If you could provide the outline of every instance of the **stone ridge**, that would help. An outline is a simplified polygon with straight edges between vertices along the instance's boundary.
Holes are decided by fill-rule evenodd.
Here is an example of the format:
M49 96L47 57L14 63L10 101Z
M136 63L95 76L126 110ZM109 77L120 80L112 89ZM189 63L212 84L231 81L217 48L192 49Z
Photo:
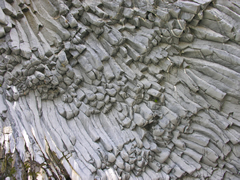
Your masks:
M21 160L24 171L17 167L15 178L22 179L26 176L41 179L120 179L124 180L133 179L187 179L239 179L240 161L240 120L239 116L240 88L240 13L240 4L235 0L114 0L109 1L69 0L0 0L0 107L1 147L6 155L17 157L12 166L18 167ZM6 178L0 172L0 178Z

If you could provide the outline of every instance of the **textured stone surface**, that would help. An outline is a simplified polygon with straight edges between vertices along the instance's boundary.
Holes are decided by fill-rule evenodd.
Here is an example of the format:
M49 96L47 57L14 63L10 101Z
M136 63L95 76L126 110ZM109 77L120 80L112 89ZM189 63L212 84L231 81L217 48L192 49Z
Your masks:
M32 179L120 179L124 180L133 179L239 179L240 163L240 104L240 3L236 0L141 0L137 1L133 0L81 0L32 0L0 0L0 149L0 178ZM10 158L14 159L12 163L4 163ZM13 171L1 172L7 168Z

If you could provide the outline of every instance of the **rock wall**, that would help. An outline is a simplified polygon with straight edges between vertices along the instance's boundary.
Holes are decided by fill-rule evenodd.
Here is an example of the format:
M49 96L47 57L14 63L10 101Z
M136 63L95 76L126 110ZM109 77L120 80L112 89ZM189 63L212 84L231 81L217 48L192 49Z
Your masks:
M86 180L97 179L108 180L163 179L190 179L239 179L240 161L240 53L240 4L238 0L110 0L0 0L0 114L1 140L0 163L1 169L0 178L5 179L79 179Z

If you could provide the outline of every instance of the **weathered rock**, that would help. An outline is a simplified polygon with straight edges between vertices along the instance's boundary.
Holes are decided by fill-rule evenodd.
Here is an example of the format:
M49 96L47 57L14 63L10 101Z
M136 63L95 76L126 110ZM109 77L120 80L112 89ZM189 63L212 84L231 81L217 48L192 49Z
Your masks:
M240 169L238 147L240 135L239 128L239 89L240 85L239 50L240 35L239 30L239 3L233 0L223 1L200 0L132 1L68 1L59 0L27 1L1 0L0 5L0 100L0 125L3 139L0 143L1 149L14 154L14 167L20 161L24 166L23 170L17 168L16 179L27 179L31 172L33 179L45 178L58 179L172 179L209 179L239 179L238 169ZM19 177L29 171L28 177ZM37 172L39 168L41 177L32 172ZM32 163L27 170L25 163ZM5 178L11 177L7 174Z

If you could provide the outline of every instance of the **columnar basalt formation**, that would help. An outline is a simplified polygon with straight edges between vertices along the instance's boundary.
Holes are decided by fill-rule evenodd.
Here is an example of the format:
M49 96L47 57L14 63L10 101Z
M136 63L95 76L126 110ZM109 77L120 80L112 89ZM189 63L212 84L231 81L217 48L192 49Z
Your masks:
M96 0L0 0L0 114L1 140L0 167L11 166L12 171L0 172L0 178L13 177L20 179L31 177L41 179L117 179L127 180L132 179L165 179L239 179L240 160L240 7L238 0ZM9 157L14 159L10 163L6 163Z

